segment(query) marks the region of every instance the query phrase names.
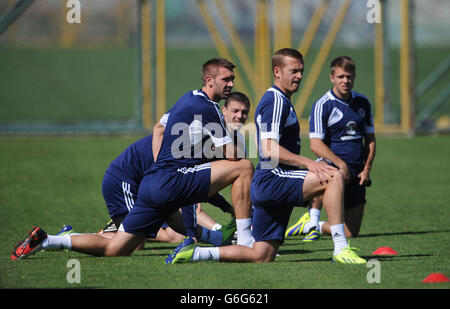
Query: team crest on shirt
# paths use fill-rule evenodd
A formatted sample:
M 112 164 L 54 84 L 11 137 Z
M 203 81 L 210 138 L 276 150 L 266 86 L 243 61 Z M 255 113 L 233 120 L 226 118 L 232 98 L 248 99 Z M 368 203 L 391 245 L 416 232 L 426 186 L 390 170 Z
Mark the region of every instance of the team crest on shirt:
M 349 135 L 354 135 L 356 134 L 357 126 L 356 122 L 352 121 L 349 121 L 346 126 L 346 133 Z
M 358 112 L 358 114 L 359 114 L 361 118 L 364 118 L 366 114 L 364 109 L 362 108 L 360 108 Z

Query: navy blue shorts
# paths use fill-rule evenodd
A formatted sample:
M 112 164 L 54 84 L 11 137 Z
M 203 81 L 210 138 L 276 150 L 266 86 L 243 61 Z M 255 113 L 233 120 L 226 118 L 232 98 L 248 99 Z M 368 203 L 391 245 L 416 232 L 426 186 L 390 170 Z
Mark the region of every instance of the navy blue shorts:
M 211 176 L 211 170 L 210 163 L 206 163 L 198 166 L 187 168 L 184 167 L 177 170 L 173 169 L 162 169 L 154 171 L 143 178 L 140 185 L 137 201 L 123 222 L 121 229 L 127 233 L 136 234 L 151 234 L 157 232 L 160 227 L 170 216 L 175 211 L 183 206 L 200 202 L 205 202 L 208 198 Z
M 308 172 L 307 170 L 286 170 L 279 168 L 271 170 L 257 170 L 254 175 L 251 185 L 251 200 L 254 207 L 252 222 L 252 235 L 256 241 L 260 241 L 279 240 L 283 242 L 290 216 L 294 206 L 303 206 L 302 195 L 303 182 Z
M 366 196 L 366 186 L 360 186 L 359 183 L 360 179 L 359 179 L 358 175 L 363 169 L 365 165 L 359 164 L 347 164 L 349 170 L 351 174 L 351 179 L 349 183 L 345 185 L 344 200 L 344 209 L 351 209 L 359 205 L 366 203 L 365 194 Z M 321 161 L 323 160 L 335 167 L 338 167 L 331 162 L 320 157 L 317 161 Z
M 120 225 L 134 206 L 135 204 L 138 193 L 138 185 L 134 181 L 127 179 L 121 179 L 107 172 L 106 172 L 103 179 L 102 186 L 102 193 L 111 218 L 116 226 L 119 227 Z M 149 238 L 156 238 L 157 231 L 154 233 L 144 235 Z M 162 227 L 165 228 L 168 226 L 164 223 Z
M 359 179 L 358 175 L 363 169 L 363 165 L 347 165 L 351 173 L 351 179 L 349 183 L 345 185 L 344 202 L 344 209 L 351 209 L 361 204 L 366 204 L 366 186 L 360 186 L 359 183 L 360 179 Z
M 102 187 L 102 192 L 109 214 L 111 218 L 118 217 L 127 214 L 131 210 L 135 203 L 137 196 L 139 185 L 135 182 L 131 180 L 125 179 L 121 179 L 107 172 L 106 172 L 103 178 Z

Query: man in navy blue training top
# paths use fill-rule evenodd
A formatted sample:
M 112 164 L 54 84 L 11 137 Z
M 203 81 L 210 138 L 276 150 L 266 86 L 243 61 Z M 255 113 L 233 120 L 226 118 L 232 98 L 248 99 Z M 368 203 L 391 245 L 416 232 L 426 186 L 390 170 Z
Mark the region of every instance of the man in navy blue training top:
M 344 200 L 345 232 L 347 237 L 358 237 L 364 212 L 366 189 L 371 183 L 370 172 L 375 156 L 376 149 L 375 132 L 370 102 L 365 96 L 353 90 L 356 74 L 356 66 L 354 60 L 346 56 L 334 58 L 330 65 L 330 80 L 333 85 L 332 89 L 326 92 L 312 107 L 310 118 L 310 148 L 320 158 L 339 168 L 343 172 L 346 182 Z M 321 235 L 330 235 L 330 228 L 328 222 L 319 221 L 322 201 L 322 197 L 318 197 L 313 200 L 311 209 L 300 218 L 287 232 L 288 236 L 293 235 L 298 235 L 300 230 L 307 235 L 304 240 L 310 241 L 318 239 Z

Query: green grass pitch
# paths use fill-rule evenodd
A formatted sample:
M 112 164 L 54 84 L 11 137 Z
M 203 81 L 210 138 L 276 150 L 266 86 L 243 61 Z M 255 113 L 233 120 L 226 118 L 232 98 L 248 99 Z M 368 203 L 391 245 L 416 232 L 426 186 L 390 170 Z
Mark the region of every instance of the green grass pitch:
M 61 251 L 38 253 L 21 261 L 10 260 L 10 252 L 18 241 L 23 239 L 32 225 L 39 225 L 50 233 L 56 233 L 63 224 L 72 224 L 76 232 L 97 232 L 109 218 L 100 192 L 103 174 L 111 160 L 140 136 L 74 136 L 69 137 L 0 137 L 0 187 L 1 205 L 0 228 L 0 288 L 84 288 L 203 289 L 296 289 L 300 288 L 387 289 L 413 288 L 411 289 L 450 288 L 450 283 L 427 284 L 420 282 L 430 273 L 441 272 L 449 276 L 450 236 L 449 206 L 450 200 L 450 136 L 405 138 L 395 137 L 378 137 L 377 154 L 372 174 L 373 185 L 368 190 L 366 211 L 360 237 L 351 240 L 351 245 L 360 249 L 359 254 L 369 259 L 374 258 L 371 253 L 379 247 L 388 246 L 399 252 L 397 256 L 377 257 L 380 263 L 380 283 L 369 283 L 366 276 L 371 269 L 364 265 L 340 265 L 331 263 L 332 241 L 328 236 L 314 243 L 302 243 L 299 238 L 289 237 L 280 249 L 280 255 L 274 263 L 256 264 L 205 262 L 181 265 L 165 265 L 164 260 L 175 244 L 149 243 L 144 250 L 134 252 L 130 257 L 105 258 Z M 80 261 L 80 283 L 68 283 L 66 277 L 69 269 L 66 265 L 71 258 Z M 221 224 L 227 222 L 230 218 L 211 205 L 205 205 L 206 211 Z M 304 208 L 295 208 L 290 220 L 292 224 L 304 212 Z M 303 154 L 312 157 L 308 147 L 307 138 L 303 138 Z M 224 195 L 229 199 L 229 190 L 223 190 Z

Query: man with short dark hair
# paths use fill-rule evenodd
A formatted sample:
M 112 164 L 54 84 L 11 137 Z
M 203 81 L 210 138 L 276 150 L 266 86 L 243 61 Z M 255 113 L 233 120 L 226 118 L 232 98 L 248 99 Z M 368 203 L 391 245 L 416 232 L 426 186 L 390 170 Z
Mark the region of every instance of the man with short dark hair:
M 375 156 L 376 149 L 375 132 L 370 102 L 365 96 L 353 90 L 356 74 L 356 66 L 354 60 L 347 56 L 341 56 L 332 60 L 330 66 L 330 80 L 333 86 L 331 90 L 327 91 L 312 107 L 310 118 L 310 148 L 321 160 L 325 160 L 343 172 L 346 181 L 344 201 L 345 217 L 345 231 L 347 237 L 358 237 L 364 212 L 366 187 L 371 184 L 370 172 Z M 312 200 L 312 206 L 309 212 L 304 214 L 297 223 L 288 229 L 287 236 L 300 234 L 300 226 L 304 224 L 303 233 L 307 235 L 304 240 L 309 241 L 317 240 L 321 235 L 330 235 L 329 222 L 319 222 L 322 200 L 320 196 Z

